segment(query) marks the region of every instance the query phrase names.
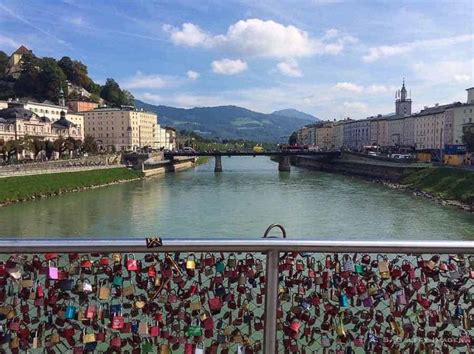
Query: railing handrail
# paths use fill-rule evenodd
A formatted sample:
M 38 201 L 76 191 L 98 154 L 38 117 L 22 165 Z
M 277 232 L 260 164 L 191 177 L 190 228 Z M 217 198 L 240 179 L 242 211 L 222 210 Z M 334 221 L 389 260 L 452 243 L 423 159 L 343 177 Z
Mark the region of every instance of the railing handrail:
M 264 239 L 258 238 L 230 239 L 206 238 L 208 239 L 191 238 L 169 239 L 163 237 L 163 246 L 151 250 L 146 247 L 145 237 L 141 238 L 129 238 L 110 237 L 106 238 L 63 238 L 59 239 L 21 238 L 6 238 L 0 239 L 0 253 L 14 253 L 55 252 L 152 252 L 260 252 L 277 251 L 282 252 L 295 251 L 300 252 L 369 253 L 394 253 L 411 254 L 434 253 L 454 254 L 458 253 L 467 254 L 474 254 L 474 241 L 355 241 L 335 240 L 331 241 L 300 239 Z

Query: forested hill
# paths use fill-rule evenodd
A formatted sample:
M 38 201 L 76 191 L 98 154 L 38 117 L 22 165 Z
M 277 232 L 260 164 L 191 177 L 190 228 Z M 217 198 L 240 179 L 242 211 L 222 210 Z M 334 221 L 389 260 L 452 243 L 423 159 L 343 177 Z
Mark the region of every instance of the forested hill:
M 139 100 L 135 100 L 136 107 L 155 112 L 161 125 L 169 125 L 175 127 L 179 130 L 193 131 L 205 137 L 232 139 L 240 139 L 271 142 L 279 141 L 285 139 L 294 131 L 304 125 L 315 122 L 315 120 L 296 118 L 273 114 L 266 114 L 249 110 L 238 106 L 199 107 L 188 109 L 178 108 L 161 105 L 154 105 L 148 104 Z
M 80 98 L 94 102 L 103 101 L 111 106 L 132 105 L 134 100 L 131 93 L 120 88 L 119 84 L 113 79 L 109 78 L 104 85 L 97 84 L 89 77 L 87 66 L 81 62 L 65 56 L 58 60 L 48 57 L 39 57 L 22 45 L 17 51 L 21 51 L 22 55 L 19 77 L 14 77 L 8 73 L 9 63 L 8 65 L 9 56 L 4 52 L 0 50 L 0 100 L 5 100 L 9 98 L 31 98 L 41 102 L 47 100 L 53 102 L 58 102 L 60 87 L 68 99 Z M 70 84 L 71 92 L 68 92 L 67 80 Z

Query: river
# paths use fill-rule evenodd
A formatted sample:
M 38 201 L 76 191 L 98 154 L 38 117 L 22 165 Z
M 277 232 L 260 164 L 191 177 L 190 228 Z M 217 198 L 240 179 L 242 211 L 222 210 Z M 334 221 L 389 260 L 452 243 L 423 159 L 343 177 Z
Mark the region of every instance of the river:
M 291 173 L 278 173 L 276 164 L 265 157 L 233 157 L 222 159 L 224 173 L 217 174 L 213 172 L 214 161 L 191 170 L 45 199 L 21 203 L 0 208 L 0 235 L 4 237 L 13 236 L 23 237 L 102 236 L 131 237 L 157 235 L 165 237 L 260 237 L 269 224 L 279 223 L 285 226 L 289 237 L 320 239 L 398 240 L 433 239 L 474 240 L 474 215 L 449 207 L 443 207 L 428 200 L 382 186 L 359 178 L 293 168 Z

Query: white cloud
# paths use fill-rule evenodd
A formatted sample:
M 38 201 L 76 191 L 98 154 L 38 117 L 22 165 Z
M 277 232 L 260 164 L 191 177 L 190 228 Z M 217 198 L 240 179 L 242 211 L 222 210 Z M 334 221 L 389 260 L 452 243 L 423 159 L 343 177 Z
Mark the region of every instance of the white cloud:
M 153 74 L 151 75 L 146 75 L 139 71 L 131 78 L 127 79 L 123 82 L 123 86 L 129 89 L 137 89 L 141 88 L 156 89 L 162 88 L 168 86 L 169 82 L 164 78 L 162 76 Z
M 466 83 L 474 79 L 474 59 L 464 61 L 460 60 L 453 60 L 430 62 L 431 63 L 423 62 L 419 62 L 412 65 L 412 68 L 417 78 L 425 81 L 431 84 L 441 84 L 445 83 L 449 84 L 454 82 L 461 83 Z
M 303 76 L 298 64 L 295 60 L 289 60 L 282 62 L 278 63 L 276 67 L 281 74 L 291 77 L 301 77 Z
M 214 73 L 225 75 L 234 75 L 242 72 L 247 70 L 247 63 L 239 59 L 235 60 L 227 59 L 223 59 L 221 60 L 216 60 L 211 63 L 212 69 Z
M 193 81 L 197 80 L 199 78 L 200 74 L 197 72 L 192 70 L 188 70 L 186 74 L 188 78 L 189 79 Z
M 231 101 L 225 98 L 218 96 L 208 95 L 204 95 L 189 93 L 180 94 L 174 95 L 164 96 L 152 93 L 145 93 L 136 97 L 143 100 L 148 103 L 169 105 L 178 107 L 189 108 L 196 107 L 217 106 L 226 105 L 231 103 L 241 105 L 244 103 L 237 101 Z
M 350 110 L 359 111 L 363 111 L 367 110 L 368 106 L 368 105 L 362 102 L 359 102 L 356 101 L 352 102 L 344 102 L 343 105 L 346 108 Z
M 340 90 L 354 92 L 359 93 L 363 91 L 363 87 L 353 83 L 347 82 L 338 82 L 334 87 L 335 89 Z
M 79 16 L 78 17 L 74 17 L 69 19 L 69 23 L 70 23 L 78 27 L 83 27 L 81 26 L 85 25 L 85 22 L 83 18 L 84 17 Z
M 349 82 L 337 82 L 333 87 L 334 90 L 339 91 L 345 91 L 357 94 L 372 94 L 376 95 L 379 94 L 383 94 L 394 91 L 397 89 L 395 86 L 391 86 L 372 84 L 367 86 L 359 85 L 355 83 Z
M 279 59 L 305 57 L 317 54 L 338 54 L 343 50 L 346 44 L 356 43 L 357 39 L 351 36 L 341 34 L 335 29 L 329 29 L 321 39 L 311 38 L 307 32 L 291 25 L 286 26 L 275 21 L 252 18 L 254 19 L 241 20 L 230 26 L 225 34 L 213 35 L 205 32 L 198 26 L 191 23 L 184 23 L 180 29 L 169 25 L 163 25 L 164 31 L 168 33 L 172 42 L 176 45 L 192 47 L 217 47 L 225 49 L 242 56 L 266 57 Z
M 404 54 L 417 50 L 428 50 L 439 49 L 466 42 L 473 42 L 474 38 L 474 34 L 470 34 L 466 35 L 462 35 L 451 37 L 442 38 L 426 40 L 420 40 L 411 42 L 392 45 L 386 45 L 368 48 L 368 53 L 362 58 L 366 62 L 373 62 L 383 58 Z
M 175 44 L 178 45 L 193 47 L 201 45 L 204 46 L 212 46 L 214 39 L 210 35 L 202 31 L 200 27 L 191 23 L 184 23 L 181 30 L 167 24 L 163 25 L 163 30 L 168 33 L 169 33 L 171 41 Z
M 11 38 L 5 36 L 0 34 L 0 47 L 9 47 L 7 48 L 17 49 L 20 45 L 20 44 Z

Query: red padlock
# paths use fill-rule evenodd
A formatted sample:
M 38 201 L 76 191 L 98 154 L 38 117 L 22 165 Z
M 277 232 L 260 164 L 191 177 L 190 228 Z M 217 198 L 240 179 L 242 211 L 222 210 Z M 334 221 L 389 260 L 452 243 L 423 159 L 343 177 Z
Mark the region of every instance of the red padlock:
M 129 254 L 127 258 L 126 265 L 127 270 L 130 271 L 139 271 L 138 262 L 133 254 Z
M 299 332 L 300 327 L 300 323 L 298 321 L 294 320 L 293 320 L 290 325 L 289 328 L 292 332 L 297 333 Z
M 124 326 L 124 317 L 121 315 L 115 314 L 112 319 L 112 328 L 115 329 L 122 329 Z

